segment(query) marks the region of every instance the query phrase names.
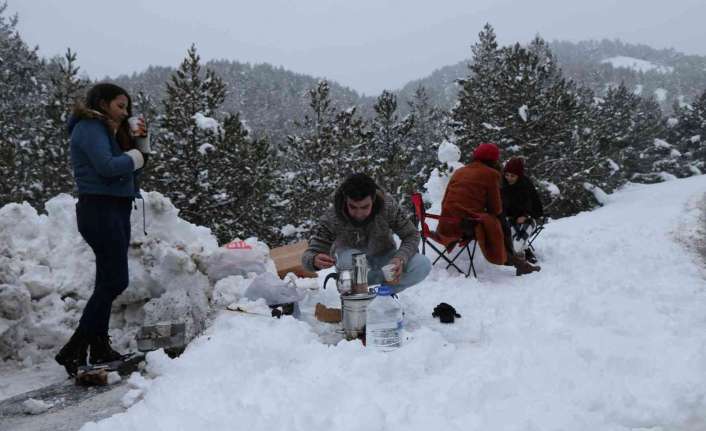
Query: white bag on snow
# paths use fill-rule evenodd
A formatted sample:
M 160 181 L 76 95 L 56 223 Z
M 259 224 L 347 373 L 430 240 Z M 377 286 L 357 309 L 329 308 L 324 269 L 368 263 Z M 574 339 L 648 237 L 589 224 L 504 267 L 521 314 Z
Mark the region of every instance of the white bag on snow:
M 297 289 L 295 284 L 283 281 L 274 274 L 268 272 L 261 274 L 254 278 L 248 287 L 245 292 L 245 297 L 252 301 L 262 298 L 266 301 L 267 305 L 274 305 L 291 303 L 295 303 L 304 298 L 305 294 Z
M 267 272 L 277 272 L 274 263 L 269 256 L 269 249 L 266 244 L 258 241 L 246 241 L 236 240 L 216 250 L 204 259 L 207 276 L 214 282 L 230 276 L 240 275 L 245 277 L 250 273 L 261 274 Z

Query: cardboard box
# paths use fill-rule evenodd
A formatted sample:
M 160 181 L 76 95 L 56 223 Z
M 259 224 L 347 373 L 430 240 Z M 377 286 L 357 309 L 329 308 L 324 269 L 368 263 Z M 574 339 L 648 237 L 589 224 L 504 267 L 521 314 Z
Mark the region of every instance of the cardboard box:
M 280 278 L 284 277 L 287 273 L 291 272 L 299 277 L 310 278 L 316 278 L 318 274 L 305 271 L 301 263 L 301 258 L 308 246 L 308 242 L 304 240 L 293 244 L 270 249 L 270 255 L 274 262 Z

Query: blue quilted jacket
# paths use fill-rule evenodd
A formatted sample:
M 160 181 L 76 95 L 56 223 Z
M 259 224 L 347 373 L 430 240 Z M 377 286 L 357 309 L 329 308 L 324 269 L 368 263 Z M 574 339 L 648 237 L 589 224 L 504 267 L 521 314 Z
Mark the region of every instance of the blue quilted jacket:
M 99 118 L 79 118 L 72 116 L 69 122 L 68 127 L 71 138 L 70 149 L 71 161 L 78 194 L 104 195 L 140 198 L 138 180 L 140 170 L 134 172 L 134 162 L 120 147 L 113 135 Z

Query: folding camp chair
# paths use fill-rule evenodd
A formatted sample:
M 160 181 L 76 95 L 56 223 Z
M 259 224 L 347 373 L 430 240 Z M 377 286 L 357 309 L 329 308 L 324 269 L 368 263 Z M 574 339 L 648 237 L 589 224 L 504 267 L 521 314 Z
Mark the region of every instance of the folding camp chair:
M 539 220 L 537 220 L 537 225 L 531 236 L 528 241 L 528 248 L 534 251 L 534 248 L 532 244 L 534 241 L 544 228 L 544 226 L 546 222 L 546 217 L 545 219 L 544 217 Z
M 474 235 L 470 233 L 471 229 L 462 238 L 449 242 L 442 240 L 436 232 L 431 230 L 427 224 L 426 219 L 435 219 L 435 220 L 461 224 L 465 219 L 474 224 L 479 220 L 475 218 L 463 219 L 455 217 L 448 217 L 426 213 L 421 193 L 413 193 L 411 197 L 417 219 L 420 223 L 420 227 L 422 243 L 422 254 L 425 255 L 427 245 L 433 249 L 438 255 L 431 265 L 435 265 L 442 258 L 447 264 L 446 269 L 453 267 L 467 277 L 473 272 L 474 277 L 478 278 L 473 264 L 477 243 Z M 469 266 L 467 270 L 462 270 L 456 263 L 457 258 L 465 251 L 469 258 Z M 452 256 L 451 252 L 455 249 L 455 245 L 461 248 L 456 254 Z M 438 244 L 442 247 L 437 247 L 434 243 Z M 470 247 L 471 243 L 473 244 L 472 251 Z

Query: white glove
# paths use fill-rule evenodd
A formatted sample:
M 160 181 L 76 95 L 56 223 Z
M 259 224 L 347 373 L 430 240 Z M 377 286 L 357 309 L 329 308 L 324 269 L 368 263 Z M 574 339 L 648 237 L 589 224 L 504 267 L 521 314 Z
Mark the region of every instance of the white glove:
M 152 154 L 149 132 L 146 136 L 142 137 L 137 137 L 135 140 L 137 149 L 138 149 L 143 153 L 148 154 Z
M 144 163 L 144 158 L 141 152 L 137 149 L 133 149 L 126 152 L 124 153 L 127 155 L 132 159 L 134 166 L 134 170 L 137 170 L 143 167 Z

